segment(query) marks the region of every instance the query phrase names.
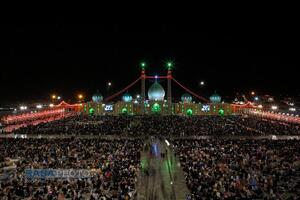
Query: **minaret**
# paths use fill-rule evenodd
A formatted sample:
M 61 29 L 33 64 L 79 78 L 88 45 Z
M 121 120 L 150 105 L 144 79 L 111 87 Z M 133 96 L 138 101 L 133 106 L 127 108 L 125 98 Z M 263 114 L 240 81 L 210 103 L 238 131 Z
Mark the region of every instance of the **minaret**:
M 141 114 L 145 114 L 145 82 L 146 76 L 145 72 L 146 64 L 147 63 L 143 62 L 140 64 L 141 70 Z
M 167 65 L 168 72 L 167 75 L 167 96 L 168 110 L 168 114 L 172 114 L 172 97 L 171 88 L 172 72 L 173 64 L 172 62 L 168 62 Z

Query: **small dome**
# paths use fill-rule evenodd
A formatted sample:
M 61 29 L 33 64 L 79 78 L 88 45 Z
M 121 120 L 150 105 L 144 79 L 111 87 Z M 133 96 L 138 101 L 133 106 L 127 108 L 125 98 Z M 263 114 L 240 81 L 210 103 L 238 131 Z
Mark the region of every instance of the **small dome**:
M 92 101 L 96 103 L 98 103 L 102 101 L 103 101 L 103 97 L 101 93 L 98 92 L 96 93 L 92 96 Z
M 189 103 L 192 102 L 192 96 L 190 94 L 186 93 L 184 93 L 181 97 L 181 101 L 185 103 Z
M 151 86 L 148 90 L 148 96 L 149 100 L 158 101 L 162 101 L 164 100 L 165 92 L 164 88 L 157 82 L 155 82 L 155 83 L 151 85 Z
M 216 93 L 211 96 L 210 97 L 210 101 L 213 103 L 220 103 L 221 101 L 221 96 L 220 96 Z
M 125 102 L 131 102 L 132 101 L 132 97 L 129 93 L 125 93 L 122 97 L 122 100 Z

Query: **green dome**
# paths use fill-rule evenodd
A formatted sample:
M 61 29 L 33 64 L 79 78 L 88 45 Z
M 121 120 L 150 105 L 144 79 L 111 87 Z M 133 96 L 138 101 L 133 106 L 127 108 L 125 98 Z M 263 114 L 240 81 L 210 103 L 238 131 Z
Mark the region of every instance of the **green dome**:
M 124 94 L 122 98 L 123 101 L 126 102 L 131 102 L 132 101 L 132 97 L 128 92 Z
M 92 96 L 92 101 L 96 103 L 98 103 L 102 101 L 103 101 L 103 97 L 101 93 L 98 92 L 96 93 Z
M 213 103 L 220 103 L 221 101 L 221 96 L 220 96 L 216 93 L 211 96 L 210 97 L 210 101 Z
M 158 101 L 162 101 L 164 100 L 165 92 L 164 88 L 157 82 L 153 83 L 155 84 L 152 84 L 148 91 L 148 96 L 149 100 Z
M 190 94 L 186 93 L 184 93 L 181 97 L 181 101 L 187 103 L 193 102 L 192 101 L 192 96 Z

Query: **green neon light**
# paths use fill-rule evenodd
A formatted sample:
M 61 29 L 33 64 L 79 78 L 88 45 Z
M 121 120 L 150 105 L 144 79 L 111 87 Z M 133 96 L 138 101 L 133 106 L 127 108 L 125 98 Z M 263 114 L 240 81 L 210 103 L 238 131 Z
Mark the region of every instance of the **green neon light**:
M 174 67 L 173 62 L 170 61 L 166 63 L 166 67 L 168 70 L 172 70 Z
M 128 112 L 127 108 L 123 108 L 121 111 L 122 114 L 127 114 Z
M 219 109 L 219 112 L 218 112 L 220 116 L 224 116 L 225 113 L 223 109 Z
M 159 113 L 161 111 L 161 107 L 158 103 L 154 103 L 151 109 L 151 111 L 155 113 Z
M 92 115 L 93 115 L 95 111 L 93 110 L 95 109 L 91 108 L 89 110 L 89 114 Z
M 172 70 L 174 67 L 174 60 L 170 59 L 166 59 L 164 62 L 164 65 L 165 69 L 170 70 Z
M 146 67 L 146 63 L 145 62 L 141 62 L 140 64 L 140 68 L 143 70 L 145 70 Z
M 193 115 L 193 110 L 191 109 L 187 109 L 186 114 L 189 116 Z

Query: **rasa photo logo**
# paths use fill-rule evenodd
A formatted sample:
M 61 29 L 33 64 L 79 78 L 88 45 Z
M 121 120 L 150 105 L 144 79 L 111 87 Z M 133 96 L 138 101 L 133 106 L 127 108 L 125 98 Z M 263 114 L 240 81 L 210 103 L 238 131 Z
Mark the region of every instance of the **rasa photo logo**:
M 92 175 L 90 171 L 86 169 L 26 169 L 25 172 L 25 177 L 29 179 L 59 179 L 72 178 L 79 179 L 92 177 Z

